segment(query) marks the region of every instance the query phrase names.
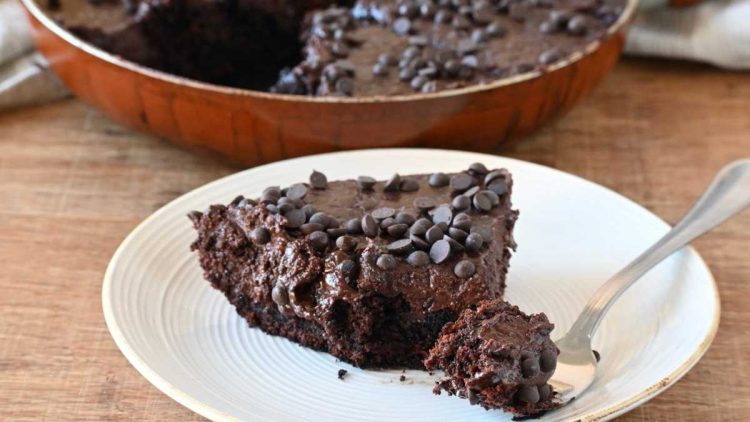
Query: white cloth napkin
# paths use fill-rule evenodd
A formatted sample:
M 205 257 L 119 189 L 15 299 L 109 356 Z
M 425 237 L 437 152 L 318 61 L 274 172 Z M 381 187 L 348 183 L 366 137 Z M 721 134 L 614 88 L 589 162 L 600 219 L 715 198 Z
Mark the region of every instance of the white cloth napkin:
M 666 0 L 642 0 L 641 10 L 628 36 L 626 54 L 662 57 L 700 61 L 731 69 L 750 69 L 750 0 L 706 0 L 698 5 L 687 7 L 669 7 L 664 4 Z M 14 0 L 0 0 L 0 110 L 25 105 L 44 103 L 69 95 L 58 79 L 49 69 L 44 58 L 34 51 L 27 22 L 19 4 Z

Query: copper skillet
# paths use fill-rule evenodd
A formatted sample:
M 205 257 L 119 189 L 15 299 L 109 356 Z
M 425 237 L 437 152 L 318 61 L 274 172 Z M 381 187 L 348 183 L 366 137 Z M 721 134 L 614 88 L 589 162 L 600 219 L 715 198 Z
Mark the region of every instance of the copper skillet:
M 36 44 L 71 91 L 115 120 L 197 150 L 215 152 L 235 162 L 251 165 L 297 156 L 336 150 L 375 147 L 411 146 L 434 147 L 491 151 L 508 144 L 535 129 L 552 117 L 568 110 L 583 96 L 589 93 L 614 66 L 623 48 L 626 29 L 635 12 L 638 0 L 629 0 L 623 13 L 602 39 L 593 42 L 567 59 L 555 64 L 544 72 L 535 71 L 499 80 L 489 84 L 427 94 L 354 98 L 314 98 L 266 93 L 208 84 L 153 70 L 119 58 L 80 40 L 55 22 L 32 0 L 21 0 L 29 15 Z

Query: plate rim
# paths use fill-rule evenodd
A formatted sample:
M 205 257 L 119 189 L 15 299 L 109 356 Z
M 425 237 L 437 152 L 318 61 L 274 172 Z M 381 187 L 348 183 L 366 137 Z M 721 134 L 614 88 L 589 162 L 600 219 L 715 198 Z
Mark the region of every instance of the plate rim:
M 464 155 L 466 157 L 475 157 L 479 162 L 482 157 L 499 158 L 574 178 L 578 181 L 593 185 L 621 198 L 633 205 L 640 211 L 651 215 L 667 227 L 672 227 L 659 216 L 626 196 L 607 187 L 574 174 L 532 162 L 504 156 L 445 149 L 421 148 L 378 148 L 360 150 L 342 151 L 305 156 L 275 162 L 238 171 L 204 184 L 188 191 L 168 202 L 145 218 L 132 229 L 116 249 L 109 262 L 103 278 L 102 291 L 102 305 L 105 323 L 115 343 L 128 362 L 148 381 L 160 391 L 190 410 L 211 420 L 239 421 L 239 419 L 209 405 L 176 387 L 159 375 L 157 371 L 148 364 L 127 341 L 118 323 L 113 311 L 111 294 L 114 272 L 122 255 L 136 236 L 149 224 L 156 219 L 176 202 L 220 184 L 226 180 L 244 173 L 257 171 L 276 166 L 323 157 L 367 154 L 410 153 L 421 152 Z M 708 332 L 699 345 L 681 365 L 658 382 L 644 389 L 639 393 L 599 411 L 582 417 L 580 421 L 608 420 L 635 408 L 667 390 L 692 369 L 706 353 L 716 336 L 720 322 L 721 302 L 716 280 L 710 268 L 699 253 L 691 245 L 684 248 L 693 256 L 708 275 L 713 294 L 715 308 Z

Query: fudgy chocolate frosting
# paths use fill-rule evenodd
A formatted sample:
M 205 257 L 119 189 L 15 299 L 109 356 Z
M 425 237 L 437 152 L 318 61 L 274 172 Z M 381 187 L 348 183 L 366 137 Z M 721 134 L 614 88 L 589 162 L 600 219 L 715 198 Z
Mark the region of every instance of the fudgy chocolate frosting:
M 354 302 L 364 295 L 403 296 L 416 315 L 448 309 L 458 312 L 483 299 L 501 296 L 504 286 L 497 282 L 497 274 L 506 272 L 504 257 L 513 243 L 510 233 L 518 213 L 512 210 L 509 198 L 513 183 L 510 174 L 503 170 L 502 177 L 508 192 L 501 196 L 498 205 L 487 212 L 480 212 L 473 208 L 463 212 L 471 217 L 472 231 L 487 236 L 485 246 L 476 252 L 460 251 L 440 264 L 432 262 L 422 266 L 414 266 L 404 258 L 419 248 L 412 246 L 397 260 L 394 268 L 385 270 L 377 265 L 378 257 L 390 254 L 387 246 L 397 240 L 408 238 L 409 232 L 394 237 L 381 229 L 381 234 L 370 238 L 362 234 L 350 236 L 356 240 L 356 246 L 351 251 L 342 251 L 331 238 L 324 250 L 314 244 L 314 240 L 296 229 L 289 230 L 288 218 L 265 205 L 242 199 L 234 202 L 225 208 L 216 208 L 210 211 L 221 213 L 249 239 L 257 228 L 262 227 L 270 231 L 270 242 L 256 246 L 247 260 L 248 270 L 256 276 L 274 281 L 274 300 L 282 313 L 308 319 L 323 319 L 335 300 Z M 431 198 L 437 206 L 430 211 L 450 205 L 457 193 L 451 186 L 430 187 L 428 174 L 400 178 L 417 182 L 418 190 L 410 192 L 389 192 L 384 190 L 385 182 L 378 182 L 370 189 L 362 190 L 355 179 L 328 183 L 325 189 L 308 188 L 304 203 L 338 221 L 335 225 L 341 231 L 349 220 L 359 220 L 382 209 L 392 209 L 394 218 L 398 213 L 406 213 L 416 217 L 429 217 L 429 213 L 418 209 L 414 203 L 417 198 Z M 455 266 L 461 260 L 472 261 L 476 272 L 467 279 L 456 275 Z M 472 176 L 478 189 L 485 188 L 483 181 L 485 175 Z M 353 261 L 356 267 L 348 270 L 342 267 L 345 261 Z M 253 293 L 261 296 L 267 293 L 263 286 Z

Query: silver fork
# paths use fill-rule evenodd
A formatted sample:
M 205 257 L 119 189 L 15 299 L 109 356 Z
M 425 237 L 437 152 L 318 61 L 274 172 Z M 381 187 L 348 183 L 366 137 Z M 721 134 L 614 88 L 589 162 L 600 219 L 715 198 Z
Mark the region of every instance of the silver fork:
M 712 183 L 687 214 L 671 230 L 652 246 L 611 278 L 598 289 L 590 299 L 577 319 L 567 333 L 556 342 L 560 352 L 555 372 L 550 382 L 560 396 L 563 404 L 580 395 L 590 386 L 596 377 L 597 367 L 597 360 L 592 350 L 591 340 L 604 316 L 617 299 L 640 278 L 657 264 L 695 239 L 711 230 L 750 205 L 750 159 L 744 159 L 729 164 L 720 171 Z

